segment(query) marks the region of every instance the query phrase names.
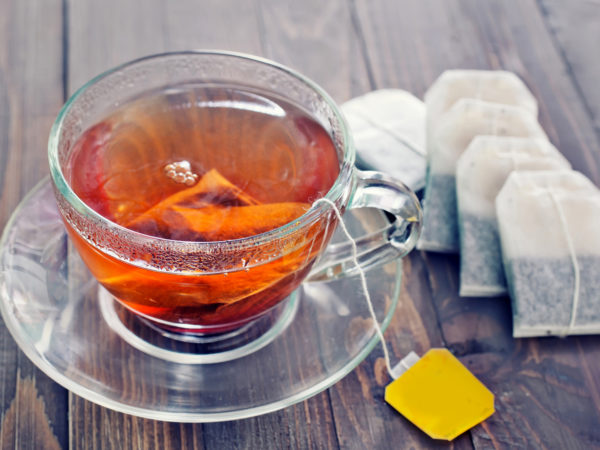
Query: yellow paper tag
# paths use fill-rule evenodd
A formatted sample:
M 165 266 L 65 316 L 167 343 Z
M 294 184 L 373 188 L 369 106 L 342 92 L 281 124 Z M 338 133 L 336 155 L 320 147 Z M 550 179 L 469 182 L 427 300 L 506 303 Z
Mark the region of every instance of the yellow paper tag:
M 385 400 L 409 420 L 432 438 L 451 440 L 492 415 L 494 411 L 494 395 L 446 349 L 439 348 L 430 350 L 411 367 L 386 387 Z

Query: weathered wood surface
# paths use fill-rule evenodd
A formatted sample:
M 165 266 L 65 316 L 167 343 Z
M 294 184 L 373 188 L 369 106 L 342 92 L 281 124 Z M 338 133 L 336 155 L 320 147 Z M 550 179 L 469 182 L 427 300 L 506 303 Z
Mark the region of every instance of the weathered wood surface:
M 62 66 L 62 12 L 60 0 L 33 3 L 14 0 L 0 1 L 0 228 L 4 225 L 22 197 L 47 173 L 47 141 L 48 131 L 63 101 Z M 68 443 L 67 392 L 36 368 L 17 347 L 2 322 L 0 328 L 0 448 L 36 449 L 43 448 L 64 448 Z
M 339 103 L 375 88 L 399 87 L 421 96 L 437 75 L 447 68 L 502 68 L 514 71 L 524 79 L 540 102 L 540 120 L 550 137 L 576 167 L 600 184 L 600 98 L 593 82 L 600 76 L 600 66 L 594 52 L 600 25 L 600 8 L 595 1 L 561 2 L 556 0 L 492 1 L 430 0 L 407 2 L 377 0 L 284 2 L 272 0 L 205 2 L 120 1 L 82 2 L 73 0 L 32 2 L 0 1 L 0 222 L 3 226 L 21 197 L 46 171 L 45 144 L 50 125 L 63 99 L 92 76 L 119 63 L 151 53 L 192 48 L 217 48 L 263 55 L 293 67 L 320 83 Z M 512 339 L 508 299 L 462 299 L 457 296 L 458 259 L 436 254 L 414 253 L 406 261 L 399 309 L 386 335 L 395 360 L 412 350 L 422 353 L 434 346 L 448 346 L 496 395 L 497 414 L 450 444 L 433 442 L 383 402 L 383 390 L 388 381 L 379 347 L 359 367 L 332 388 L 303 403 L 261 417 L 217 424 L 172 424 L 132 417 L 102 408 L 65 391 L 31 366 L 4 328 L 0 326 L 0 448 L 246 448 L 427 448 L 436 446 L 466 448 L 600 448 L 600 337 Z
M 567 7 L 561 0 L 539 0 L 540 8 L 547 26 L 554 40 L 567 71 L 571 77 L 584 105 L 592 119 L 597 135 L 600 136 L 600 91 L 598 87 L 598 79 L 600 79 L 600 64 L 594 61 L 592 55 L 597 54 L 597 47 L 600 40 L 600 2 L 596 0 L 589 0 L 574 2 Z

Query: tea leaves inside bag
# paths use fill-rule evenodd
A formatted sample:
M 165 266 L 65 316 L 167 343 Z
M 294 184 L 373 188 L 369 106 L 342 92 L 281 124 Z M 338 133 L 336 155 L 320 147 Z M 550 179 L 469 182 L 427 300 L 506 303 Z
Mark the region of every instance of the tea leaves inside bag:
M 462 99 L 457 102 L 443 118 L 434 137 L 434 143 L 429 165 L 424 200 L 424 218 L 423 229 L 418 249 L 454 253 L 459 251 L 459 239 L 457 215 L 455 174 L 457 161 L 475 136 L 483 135 L 529 137 L 547 139 L 544 132 L 533 115 L 526 110 L 518 107 L 503 105 L 471 99 Z
M 551 170 L 570 169 L 570 165 L 557 149 L 545 139 L 491 136 L 477 136 L 457 162 L 456 177 L 456 186 L 460 242 L 460 296 L 499 296 L 507 293 L 496 220 L 495 199 L 509 174 L 515 170 Z
M 600 191 L 584 176 L 576 171 L 519 171 L 511 173 L 497 197 L 496 205 L 502 252 L 513 309 L 513 333 L 515 337 L 596 333 L 600 331 L 600 228 Z

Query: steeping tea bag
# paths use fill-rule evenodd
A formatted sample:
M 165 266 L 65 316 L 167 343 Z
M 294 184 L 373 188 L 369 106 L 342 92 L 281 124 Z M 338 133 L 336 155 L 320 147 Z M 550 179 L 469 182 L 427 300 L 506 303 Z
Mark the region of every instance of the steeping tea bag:
M 536 118 L 538 113 L 537 101 L 519 77 L 512 72 L 504 71 L 464 70 L 448 70 L 441 74 L 425 94 L 425 102 L 427 110 L 426 127 L 427 145 L 428 153 L 431 154 L 435 130 L 442 116 L 459 100 L 463 98 L 472 98 L 495 103 L 519 106 L 531 112 Z
M 570 170 L 570 164 L 554 146 L 545 139 L 498 136 L 476 136 L 457 162 L 456 173 L 456 186 L 460 243 L 460 296 L 494 296 L 503 295 L 507 293 L 497 228 L 495 199 L 510 173 L 515 170 Z
M 455 180 L 456 162 L 476 135 L 486 135 L 527 137 L 547 139 L 543 130 L 532 113 L 522 108 L 472 99 L 460 99 L 442 118 L 433 139 L 434 141 L 433 152 L 430 156 L 424 200 L 424 213 L 422 234 L 418 244 L 418 249 L 445 252 L 457 252 L 459 248 L 458 228 L 456 214 L 456 193 Z
M 572 171 L 516 171 L 511 173 L 496 199 L 496 205 L 502 251 L 508 285 L 513 307 L 513 337 L 599 333 L 600 328 L 600 191 L 582 174 Z
M 127 224 L 127 228 L 146 234 L 180 240 L 195 241 L 212 241 L 236 239 L 263 233 L 291 221 L 305 213 L 310 207 L 308 203 L 294 202 L 261 203 L 225 178 L 214 168 L 203 175 L 197 183 L 165 198 Z M 222 207 L 225 203 L 229 207 Z

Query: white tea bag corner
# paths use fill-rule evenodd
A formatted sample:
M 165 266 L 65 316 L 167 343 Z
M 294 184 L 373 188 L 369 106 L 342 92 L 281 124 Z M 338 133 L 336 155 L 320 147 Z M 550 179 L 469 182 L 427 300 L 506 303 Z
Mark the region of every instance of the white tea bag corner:
M 384 89 L 374 91 L 347 101 L 341 106 L 350 128 L 357 152 L 357 159 L 360 166 L 388 173 L 406 184 L 415 191 L 422 189 L 425 183 L 426 160 L 425 139 L 425 105 L 421 100 L 406 91 L 398 89 Z
M 536 100 L 524 83 L 516 74 L 507 71 L 475 70 L 447 70 L 441 74 L 428 90 L 425 95 L 425 102 L 427 110 L 426 129 L 428 153 L 431 153 L 430 141 L 442 116 L 458 101 L 463 98 L 471 98 L 495 103 L 518 106 L 528 111 L 537 118 L 538 108 Z
M 442 118 L 433 139 L 433 152 L 430 157 L 424 197 L 424 220 L 422 234 L 417 247 L 422 250 L 456 253 L 459 248 L 455 177 L 457 160 L 476 136 L 481 135 L 528 137 L 548 140 L 545 133 L 531 112 L 523 108 L 471 99 L 460 99 Z
M 570 170 L 571 166 L 564 156 L 546 139 L 500 136 L 476 136 L 457 162 L 456 173 L 456 186 L 459 234 L 460 238 L 460 295 L 470 297 L 485 297 L 505 295 L 507 292 L 497 227 L 495 199 L 510 173 L 516 170 Z
M 505 272 L 513 307 L 513 337 L 554 335 L 587 334 L 600 332 L 600 232 L 600 192 L 592 182 L 579 172 L 571 171 L 516 171 L 511 173 L 496 199 L 496 207 Z

